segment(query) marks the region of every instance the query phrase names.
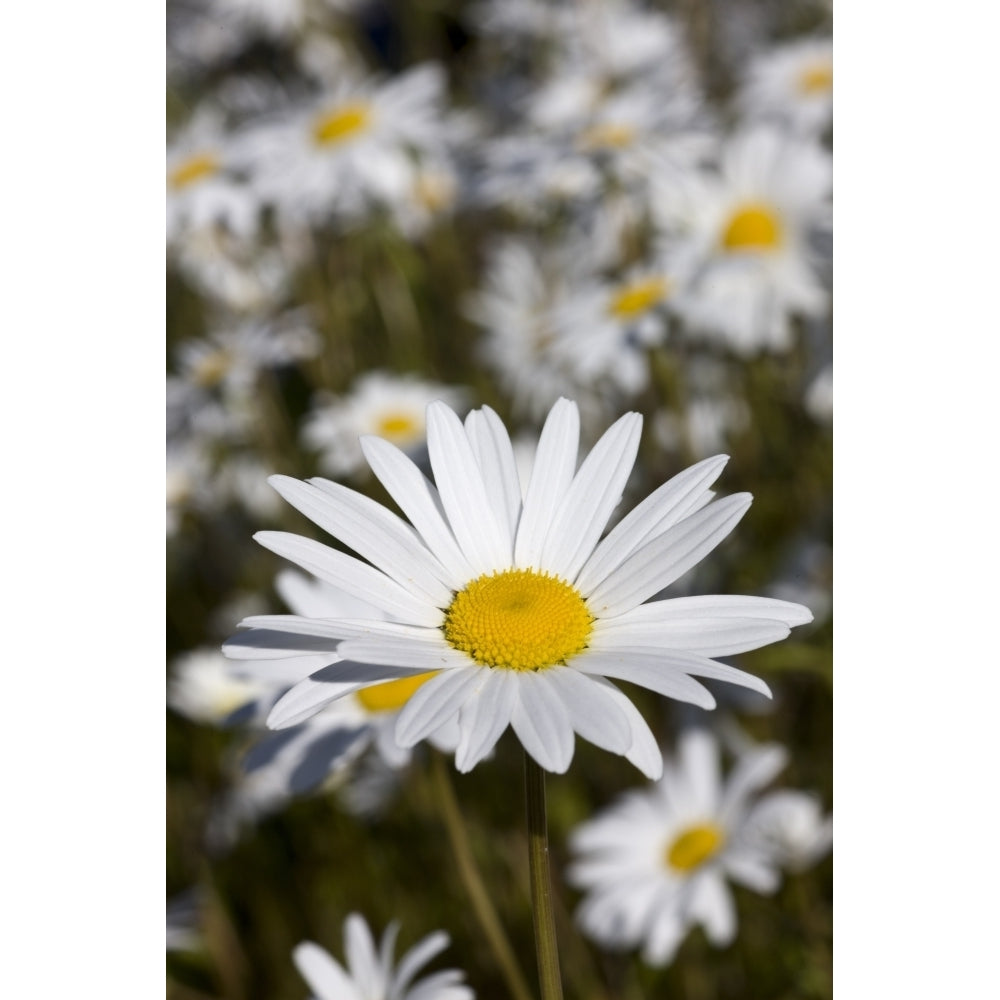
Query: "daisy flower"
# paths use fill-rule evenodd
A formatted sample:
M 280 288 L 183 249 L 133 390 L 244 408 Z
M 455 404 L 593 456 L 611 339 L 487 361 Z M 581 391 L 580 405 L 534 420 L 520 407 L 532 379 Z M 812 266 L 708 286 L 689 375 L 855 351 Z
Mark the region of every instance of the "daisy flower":
M 415 455 L 424 447 L 426 436 L 426 407 L 431 402 L 439 398 L 455 408 L 463 404 L 466 393 L 463 389 L 436 384 L 416 377 L 375 371 L 358 378 L 348 395 L 340 397 L 321 396 L 303 425 L 302 436 L 307 446 L 319 452 L 321 466 L 333 475 L 353 474 L 365 466 L 359 439 L 364 434 L 375 434 L 385 438 L 408 454 Z
M 177 359 L 180 377 L 204 390 L 219 388 L 226 393 L 246 393 L 252 389 L 260 372 L 316 357 L 321 348 L 321 340 L 302 312 L 297 310 L 276 319 L 265 322 L 249 320 L 211 331 L 206 338 L 186 340 L 177 347 Z
M 168 244 L 174 244 L 186 231 L 203 229 L 219 223 L 242 238 L 251 238 L 258 225 L 259 202 L 253 191 L 237 174 L 238 159 L 232 139 L 223 132 L 220 116 L 209 111 L 201 111 L 167 148 L 166 163 L 166 235 Z
M 231 661 L 221 654 L 217 648 L 194 650 L 176 657 L 168 685 L 167 702 L 173 710 L 196 722 L 220 725 L 231 721 L 240 710 L 261 698 L 266 692 L 268 685 L 256 679 L 237 676 Z
M 828 294 L 819 278 L 809 240 L 830 224 L 831 157 L 812 141 L 797 140 L 771 128 L 755 127 L 735 135 L 724 149 L 718 175 L 705 175 L 681 189 L 662 189 L 663 222 L 675 232 L 675 248 L 680 258 L 686 256 L 693 279 L 672 303 L 692 332 L 721 340 L 743 355 L 764 349 L 785 350 L 791 344 L 791 315 L 819 316 L 827 304 Z
M 833 90 L 832 40 L 827 38 L 801 40 L 778 46 L 759 54 L 752 60 L 738 95 L 738 105 L 746 117 L 772 120 L 803 134 L 820 134 L 831 122 Z
M 307 108 L 250 128 L 243 136 L 243 147 L 253 184 L 263 200 L 275 204 L 281 214 L 292 221 L 325 222 L 331 214 L 353 221 L 374 205 L 391 204 L 409 197 L 414 175 L 414 155 L 425 149 L 429 155 L 439 152 L 448 142 L 448 126 L 443 116 L 444 74 L 438 65 L 417 66 L 384 83 L 343 71 L 338 81 Z
M 403 747 L 411 746 L 453 719 L 461 731 L 455 757 L 459 771 L 468 771 L 488 754 L 509 725 L 540 767 L 561 774 L 573 759 L 574 733 L 605 749 L 623 755 L 649 776 L 658 776 L 663 763 L 650 730 L 628 698 L 606 678 L 619 678 L 706 708 L 715 707 L 712 695 L 695 677 L 727 680 L 769 695 L 766 683 L 715 658 L 775 642 L 812 617 L 801 605 L 755 597 L 705 596 L 651 601 L 724 539 L 751 505 L 748 493 L 715 500 L 710 488 L 727 461 L 724 455 L 701 462 L 666 483 L 599 540 L 624 490 L 638 447 L 642 416 L 630 412 L 609 428 L 577 470 L 579 411 L 570 400 L 556 402 L 543 427 L 530 481 L 522 494 L 510 439 L 500 419 L 489 407 L 471 412 L 464 423 L 441 401 L 427 407 L 428 449 L 434 484 L 393 444 L 373 436 L 361 440 L 368 464 L 410 523 L 369 498 L 328 480 L 299 481 L 278 475 L 269 480 L 287 501 L 358 554 L 362 560 L 294 534 L 262 531 L 254 537 L 266 547 L 381 609 L 389 620 L 259 616 L 240 623 L 253 631 L 242 643 L 281 655 L 307 651 L 328 657 L 329 664 L 295 686 L 272 710 L 267 723 L 276 729 L 300 723 L 337 698 L 377 683 L 429 673 L 399 714 L 394 738 Z
M 691 926 L 703 925 L 710 942 L 718 948 L 732 942 L 736 932 L 736 911 L 727 880 L 739 883 L 763 894 L 776 890 L 787 854 L 761 832 L 779 827 L 771 810 L 789 816 L 781 798 L 757 796 L 785 765 L 786 753 L 777 745 L 758 746 L 743 752 L 725 782 L 720 779 L 718 742 L 706 731 L 695 729 L 682 733 L 676 760 L 665 762 L 663 777 L 652 788 L 631 792 L 570 834 L 570 847 L 576 857 L 566 873 L 569 882 L 587 893 L 575 916 L 585 933 L 606 947 L 626 949 L 642 945 L 642 959 L 655 966 L 668 965 Z
M 473 990 L 463 982 L 464 973 L 451 969 L 435 973 L 415 982 L 416 972 L 449 945 L 449 937 L 443 930 L 432 933 L 404 954 L 397 965 L 394 959 L 395 944 L 399 929 L 398 922 L 390 923 L 377 950 L 369 928 L 361 915 L 351 913 L 344 924 L 344 950 L 348 960 L 346 969 L 317 944 L 310 942 L 299 943 L 293 954 L 295 965 L 311 989 L 314 1000 L 474 1000 Z

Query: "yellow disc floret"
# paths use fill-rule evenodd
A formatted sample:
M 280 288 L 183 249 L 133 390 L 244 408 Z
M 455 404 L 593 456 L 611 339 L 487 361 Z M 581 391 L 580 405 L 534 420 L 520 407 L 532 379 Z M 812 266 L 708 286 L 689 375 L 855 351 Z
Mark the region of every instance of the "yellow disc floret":
M 216 174 L 221 169 L 221 162 L 219 157 L 211 153 L 200 153 L 189 157 L 176 165 L 168 174 L 168 182 L 173 189 L 178 190 L 188 187 L 200 181 Z
M 782 236 L 781 222 L 776 211 L 770 206 L 760 203 L 747 203 L 732 213 L 724 230 L 721 241 L 726 250 L 772 250 L 780 244 Z
M 833 81 L 833 73 L 832 62 L 823 62 L 810 66 L 802 71 L 797 81 L 800 92 L 806 95 L 816 95 L 826 93 L 832 89 Z
M 369 127 L 372 115 L 370 106 L 362 101 L 342 105 L 332 111 L 318 117 L 313 124 L 313 137 L 316 143 L 321 146 L 330 145 L 344 141 L 364 131 Z
M 400 710 L 419 687 L 436 675 L 440 671 L 430 671 L 364 688 L 356 692 L 357 699 L 366 710 L 372 713 Z
M 668 281 L 663 278 L 648 278 L 620 287 L 613 293 L 609 307 L 610 314 L 621 319 L 632 319 L 645 312 L 664 299 L 669 291 Z
M 636 132 L 634 127 L 626 123 L 605 122 L 593 125 L 582 132 L 579 137 L 579 143 L 581 148 L 589 150 L 612 149 L 626 149 L 635 141 Z
M 376 433 L 380 436 L 396 441 L 409 441 L 419 436 L 422 430 L 423 421 L 418 419 L 411 413 L 400 411 L 390 411 L 380 415 L 376 422 Z
M 676 871 L 689 872 L 700 866 L 718 852 L 724 844 L 724 835 L 722 830 L 714 824 L 706 823 L 685 828 L 667 847 L 664 853 L 667 864 Z
M 511 570 L 479 577 L 458 593 L 446 612 L 444 635 L 450 645 L 469 654 L 478 663 L 485 666 L 525 671 L 542 669 L 566 662 L 586 647 L 594 621 L 580 592 L 560 578 L 533 570 Z

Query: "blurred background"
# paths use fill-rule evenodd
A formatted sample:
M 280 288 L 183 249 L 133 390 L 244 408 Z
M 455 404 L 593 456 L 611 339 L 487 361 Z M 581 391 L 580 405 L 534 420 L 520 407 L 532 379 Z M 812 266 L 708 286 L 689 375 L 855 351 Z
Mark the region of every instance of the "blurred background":
M 246 615 L 295 611 L 307 585 L 252 537 L 267 528 L 327 539 L 267 486 L 268 475 L 324 476 L 390 503 L 360 457 L 358 434 L 380 433 L 423 462 L 423 410 L 440 397 L 461 412 L 487 403 L 502 417 L 527 468 L 547 409 L 562 394 L 580 403 L 585 447 L 626 410 L 644 414 L 643 441 L 621 512 L 693 462 L 721 452 L 732 456 L 716 489 L 754 494 L 753 507 L 731 536 L 667 594 L 730 593 L 779 597 L 808 605 L 815 619 L 782 643 L 726 660 L 766 679 L 774 700 L 710 683 L 720 706 L 711 714 L 623 685 L 670 755 L 684 726 L 710 725 L 731 764 L 749 745 L 781 743 L 790 759 L 774 786 L 806 792 L 831 812 L 832 673 L 831 4 L 814 2 L 706 2 L 367 2 L 356 0 L 167 0 L 167 997 L 298 998 L 309 994 L 290 957 L 299 941 L 314 940 L 341 960 L 345 916 L 360 911 L 377 934 L 398 919 L 402 951 L 439 927 L 453 940 L 434 967 L 460 967 L 481 1000 L 510 995 L 469 905 L 445 826 L 435 750 L 421 744 L 409 759 L 386 762 L 369 715 L 355 714 L 323 734 L 275 740 L 262 721 L 284 686 L 236 676 L 219 648 Z M 579 740 L 569 773 L 548 778 L 550 835 L 566 996 L 601 1000 L 831 997 L 831 859 L 820 850 L 768 896 L 735 886 L 739 930 L 732 945 L 716 949 L 696 927 L 664 968 L 586 938 L 572 919 L 582 895 L 564 882 L 571 830 L 646 781 L 628 762 Z M 535 982 L 520 748 L 510 733 L 469 776 L 448 769 L 474 855 L 529 982 Z

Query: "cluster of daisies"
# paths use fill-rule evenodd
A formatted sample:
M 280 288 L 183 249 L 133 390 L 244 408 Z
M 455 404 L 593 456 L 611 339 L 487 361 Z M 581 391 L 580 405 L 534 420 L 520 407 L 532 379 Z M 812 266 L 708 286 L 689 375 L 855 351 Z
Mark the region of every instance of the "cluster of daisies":
M 168 71 L 179 110 L 168 133 L 166 242 L 175 335 L 167 341 L 167 536 L 178 561 L 207 550 L 222 595 L 170 663 L 168 706 L 189 721 L 234 732 L 235 762 L 203 834 L 212 852 L 228 851 L 253 823 L 300 796 L 334 790 L 345 811 L 377 823 L 430 748 L 485 776 L 502 738 L 516 742 L 545 771 L 568 772 L 578 737 L 631 763 L 646 782 L 575 827 L 568 840 L 578 928 L 603 949 L 636 949 L 648 965 L 665 966 L 696 925 L 719 947 L 734 940 L 737 918 L 729 883 L 766 894 L 828 852 L 832 826 L 817 796 L 771 786 L 790 756 L 776 743 L 753 743 L 732 721 L 733 706 L 767 704 L 768 684 L 724 659 L 778 642 L 827 614 L 828 592 L 803 586 L 802 559 L 828 560 L 822 538 L 798 541 L 790 588 L 773 579 L 765 597 L 706 592 L 699 569 L 751 508 L 749 493 L 716 494 L 733 439 L 755 435 L 750 371 L 781 370 L 785 404 L 823 435 L 832 413 L 830 311 L 832 47 L 826 29 L 773 44 L 728 37 L 739 57 L 721 97 L 709 94 L 689 26 L 640 1 L 479 0 L 450 25 L 465 58 L 378 66 L 388 7 L 364 0 L 177 0 L 167 5 Z M 293 962 L 319 1000 L 470 1000 L 474 992 L 456 969 L 414 978 L 449 942 L 439 930 L 395 961 L 396 923 L 377 944 L 356 912 L 344 922 L 345 969 L 317 943 L 300 944 Z M 644 715 L 623 682 L 701 712 L 721 705 L 731 727 L 686 726 L 676 740 Z M 190 949 L 199 909 L 185 898 L 167 941 Z M 244 523 L 257 527 L 253 557 L 231 536 Z M 651 448 L 669 457 L 669 476 L 642 461 Z M 307 537 L 290 507 L 335 542 Z

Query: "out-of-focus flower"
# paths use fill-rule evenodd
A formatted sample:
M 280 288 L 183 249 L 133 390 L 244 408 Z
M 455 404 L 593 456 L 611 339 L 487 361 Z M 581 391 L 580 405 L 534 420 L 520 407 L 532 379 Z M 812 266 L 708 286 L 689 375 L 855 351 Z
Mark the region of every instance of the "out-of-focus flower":
M 237 171 L 238 155 L 232 139 L 223 130 L 220 117 L 210 111 L 204 111 L 195 117 L 167 148 L 166 234 L 168 245 L 175 244 L 184 234 L 221 224 L 238 237 L 246 238 L 252 236 L 257 227 L 259 204 L 257 196 L 245 181 L 240 178 Z
M 237 676 L 230 661 L 217 648 L 205 648 L 191 651 L 176 658 L 168 685 L 167 698 L 168 705 L 179 713 L 196 722 L 218 725 L 231 721 L 239 711 L 256 702 L 268 689 L 268 685 L 256 679 Z
M 817 422 L 828 423 L 832 420 L 833 410 L 833 370 L 832 365 L 826 365 L 815 377 L 806 390 L 804 402 L 806 410 Z
M 828 852 L 832 843 L 833 829 L 832 817 L 823 815 L 821 803 L 816 796 L 794 790 L 778 790 L 767 795 L 753 808 L 747 820 L 747 838 L 755 843 L 764 844 L 780 866 L 794 872 L 800 871 L 812 865 Z
M 739 107 L 746 117 L 771 120 L 805 134 L 820 134 L 831 122 L 833 83 L 833 63 L 832 41 L 828 38 L 815 38 L 787 43 L 758 54 L 752 61 L 747 71 L 738 96 Z
M 201 947 L 202 939 L 199 927 L 203 902 L 202 893 L 197 889 L 190 889 L 168 900 L 166 904 L 166 951 L 194 951 Z
M 649 789 L 631 792 L 571 833 L 570 844 L 576 858 L 567 872 L 568 881 L 587 893 L 576 914 L 584 932 L 608 948 L 642 947 L 642 959 L 655 966 L 668 964 L 691 926 L 702 925 L 712 945 L 725 946 L 736 934 L 736 911 L 727 881 L 739 883 L 760 893 L 772 893 L 780 883 L 780 868 L 794 856 L 818 856 L 829 843 L 804 814 L 798 793 L 758 794 L 785 766 L 787 755 L 778 745 L 756 746 L 743 752 L 725 781 L 720 778 L 718 744 L 708 731 L 694 729 L 681 734 L 676 761 L 665 760 L 662 778 Z M 796 855 L 795 844 L 806 847 L 801 855 Z
M 295 965 L 311 989 L 314 1000 L 474 1000 L 474 992 L 463 982 L 465 973 L 453 969 L 437 972 L 415 982 L 414 977 L 419 970 L 449 945 L 449 937 L 443 930 L 432 933 L 404 954 L 397 965 L 393 956 L 400 923 L 394 921 L 389 925 L 376 952 L 375 944 L 366 922 L 360 915 L 351 913 L 347 918 L 344 927 L 344 951 L 347 957 L 346 969 L 317 944 L 307 941 L 297 946 L 293 954 Z
M 320 452 L 320 465 L 334 475 L 354 474 L 365 465 L 359 437 L 373 433 L 384 438 L 411 456 L 416 456 L 424 448 L 426 440 L 426 407 L 435 400 L 441 400 L 455 408 L 462 406 L 468 393 L 462 387 L 447 386 L 420 379 L 415 376 L 376 371 L 368 373 L 356 380 L 349 394 L 341 397 L 321 395 L 304 423 L 302 435 L 307 446 Z
M 315 357 L 321 348 L 321 341 L 300 311 L 294 311 L 274 321 L 263 322 L 248 320 L 231 326 L 214 330 L 204 339 L 190 339 L 182 342 L 176 350 L 180 377 L 203 389 L 219 388 L 231 393 L 246 393 L 252 389 L 260 372 Z
M 627 269 L 616 281 L 593 274 L 577 274 L 551 317 L 556 334 L 550 346 L 551 355 L 563 369 L 572 374 L 573 384 L 594 384 L 609 383 L 619 392 L 632 397 L 648 385 L 649 371 L 646 349 L 663 341 L 667 327 L 667 307 L 679 279 L 666 260 L 648 265 L 636 265 Z
M 508 239 L 494 246 L 488 258 L 484 287 L 466 298 L 465 313 L 485 330 L 478 348 L 484 363 L 494 372 L 516 411 L 540 421 L 559 397 L 571 389 L 587 425 L 605 421 L 607 379 L 590 379 L 582 383 L 576 380 L 567 359 L 576 361 L 571 352 L 555 350 L 560 338 L 556 319 L 566 299 L 580 265 L 569 257 L 576 244 L 563 251 L 544 251 L 524 240 Z
M 818 278 L 809 237 L 829 224 L 831 167 L 829 154 L 813 142 L 793 139 L 774 129 L 759 127 L 736 134 L 724 149 L 719 175 L 704 175 L 681 188 L 663 189 L 658 205 L 664 212 L 664 220 L 673 233 L 678 255 L 685 258 L 693 278 L 672 302 L 691 332 L 719 340 L 743 355 L 766 349 L 783 350 L 791 345 L 790 315 L 818 315 L 827 304 L 827 292 Z
M 778 641 L 812 615 L 800 605 L 760 598 L 720 595 L 648 601 L 701 560 L 726 537 L 751 504 L 747 493 L 716 500 L 709 488 L 727 461 L 722 455 L 687 469 L 659 489 L 599 541 L 625 486 L 637 453 L 642 417 L 627 413 L 606 432 L 577 470 L 579 415 L 576 405 L 564 398 L 553 407 L 542 431 L 531 479 L 522 497 L 511 442 L 501 421 L 490 408 L 472 411 L 464 423 L 440 401 L 428 407 L 428 449 L 435 485 L 396 447 L 376 436 L 362 439 L 364 457 L 411 524 L 365 496 L 324 479 L 304 483 L 277 475 L 270 480 L 283 497 L 371 564 L 291 533 L 259 532 L 255 538 L 272 551 L 380 608 L 390 620 L 266 616 L 244 619 L 240 645 L 276 655 L 297 648 L 329 656 L 328 665 L 298 684 L 274 707 L 267 723 L 278 729 L 300 723 L 337 698 L 391 680 L 432 673 L 401 710 L 394 735 L 401 747 L 411 746 L 457 717 L 460 732 L 455 765 L 466 772 L 490 752 L 508 725 L 542 768 L 563 773 L 572 761 L 575 733 L 611 752 L 623 755 L 649 776 L 658 777 L 663 763 L 651 733 L 631 701 L 605 678 L 613 677 L 639 684 L 664 695 L 710 708 L 715 699 L 694 677 L 722 679 L 769 695 L 763 681 L 714 659 Z
M 420 65 L 384 82 L 363 78 L 345 70 L 337 83 L 305 109 L 286 112 L 248 128 L 241 139 L 253 185 L 264 201 L 275 205 L 284 220 L 324 223 L 332 219 L 357 220 L 374 206 L 394 204 L 409 197 L 414 180 L 414 162 L 424 150 L 428 156 L 439 155 L 449 142 L 449 127 L 443 112 L 444 74 L 438 65 Z

